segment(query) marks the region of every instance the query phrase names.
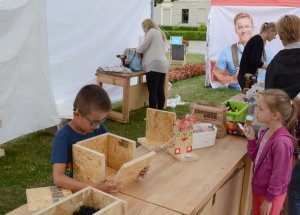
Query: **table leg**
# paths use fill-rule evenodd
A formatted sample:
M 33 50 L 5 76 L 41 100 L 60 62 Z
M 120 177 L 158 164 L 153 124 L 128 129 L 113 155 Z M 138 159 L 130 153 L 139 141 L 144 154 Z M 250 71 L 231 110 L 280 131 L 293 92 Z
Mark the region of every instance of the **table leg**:
M 124 122 L 128 122 L 129 120 L 129 91 L 130 83 L 130 79 L 126 79 L 124 84 L 123 87 L 123 106 L 122 110 L 123 116 L 123 120 Z

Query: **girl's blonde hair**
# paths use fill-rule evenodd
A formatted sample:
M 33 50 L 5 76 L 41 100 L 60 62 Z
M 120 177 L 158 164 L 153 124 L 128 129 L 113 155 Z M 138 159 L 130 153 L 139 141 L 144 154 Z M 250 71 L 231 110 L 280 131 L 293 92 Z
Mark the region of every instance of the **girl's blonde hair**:
M 154 21 L 150 19 L 146 19 L 142 22 L 142 26 L 146 33 L 152 28 L 156 29 L 160 31 L 162 35 L 163 41 L 166 41 L 166 37 L 164 33 Z
M 266 22 L 264 23 L 263 23 L 260 29 L 260 33 L 261 33 L 265 32 L 269 30 L 274 31 L 276 32 L 277 30 L 276 31 L 276 26 L 275 22 Z
M 279 36 L 281 40 L 286 42 L 288 44 L 299 41 L 300 39 L 300 19 L 298 16 L 294 15 L 286 15 L 279 19 L 279 20 L 277 23 L 277 27 Z
M 279 89 L 269 89 L 260 93 L 268 107 L 273 113 L 278 112 L 281 114 L 282 119 L 282 123 L 288 130 L 292 135 L 294 137 L 294 141 L 296 140 L 295 136 L 295 132 L 297 117 L 297 107 L 289 97 L 288 94 L 283 91 Z

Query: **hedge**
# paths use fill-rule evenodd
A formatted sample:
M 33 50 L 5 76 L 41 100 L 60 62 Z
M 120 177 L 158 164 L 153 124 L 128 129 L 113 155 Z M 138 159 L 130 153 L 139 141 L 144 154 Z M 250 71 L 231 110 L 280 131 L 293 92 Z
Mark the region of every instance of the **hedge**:
M 160 26 L 163 30 L 168 31 L 198 31 L 198 27 L 184 26 Z
M 166 35 L 169 40 L 170 36 L 183 36 L 184 39 L 191 40 L 195 40 L 206 41 L 206 32 L 204 31 L 166 31 Z

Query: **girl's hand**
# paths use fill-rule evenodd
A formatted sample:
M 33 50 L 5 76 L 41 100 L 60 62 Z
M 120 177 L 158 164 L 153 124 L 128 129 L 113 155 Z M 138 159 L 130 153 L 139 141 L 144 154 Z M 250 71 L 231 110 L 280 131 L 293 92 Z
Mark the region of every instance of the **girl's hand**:
M 268 200 L 264 200 L 261 205 L 260 210 L 260 215 L 269 215 L 269 213 L 272 207 L 272 202 L 266 201 Z
M 254 130 L 252 126 L 248 126 L 246 125 L 243 131 L 248 140 L 254 140 L 255 138 L 255 134 Z

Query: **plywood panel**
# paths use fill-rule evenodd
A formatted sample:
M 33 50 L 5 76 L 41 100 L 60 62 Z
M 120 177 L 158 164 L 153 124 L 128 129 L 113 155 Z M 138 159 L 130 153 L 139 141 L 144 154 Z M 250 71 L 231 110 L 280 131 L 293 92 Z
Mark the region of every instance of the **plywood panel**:
M 78 144 L 74 144 L 72 147 L 73 159 L 73 175 L 74 179 L 85 183 L 91 184 L 96 182 L 104 178 L 105 176 L 105 157 L 104 155 L 100 153 L 82 146 Z
M 148 91 L 146 83 L 142 83 L 144 84 L 141 84 L 130 86 L 129 91 L 129 111 L 135 110 L 145 106 L 146 105 L 147 105 L 149 98 L 148 100 L 149 94 L 148 96 Z
M 129 161 L 133 160 L 136 146 L 136 142 L 116 135 L 110 134 L 109 133 L 108 146 L 107 144 L 108 150 L 107 148 L 108 153 L 106 154 L 107 158 L 107 166 L 114 169 L 118 170 L 125 163 Z
M 26 189 L 26 193 L 28 206 L 28 211 L 31 212 L 35 212 L 48 206 L 54 203 L 59 201 L 65 197 L 70 195 L 73 193 L 69 190 L 59 188 L 55 186 L 50 186 L 52 187 L 43 187 L 28 189 Z
M 233 175 L 215 194 L 215 201 L 213 207 L 213 214 L 217 215 L 218 214 L 222 214 L 239 215 L 239 209 L 242 190 L 243 178 L 244 173 L 244 169 L 240 170 L 238 170 L 238 172 Z
M 146 139 L 140 138 L 137 140 L 146 147 L 152 150 L 157 149 L 162 145 L 169 141 L 173 137 L 174 131 L 174 127 L 176 119 L 176 116 L 174 112 L 163 111 L 149 108 L 147 109 L 146 124 Z
M 122 186 L 126 185 L 128 183 L 135 181 L 139 178 L 140 173 L 146 166 L 150 165 L 151 159 L 154 157 L 156 153 L 154 152 L 150 152 L 145 155 L 144 155 L 122 165 L 122 166 L 114 177 L 113 179 L 116 181 L 121 182 Z

